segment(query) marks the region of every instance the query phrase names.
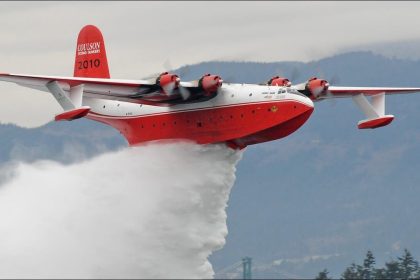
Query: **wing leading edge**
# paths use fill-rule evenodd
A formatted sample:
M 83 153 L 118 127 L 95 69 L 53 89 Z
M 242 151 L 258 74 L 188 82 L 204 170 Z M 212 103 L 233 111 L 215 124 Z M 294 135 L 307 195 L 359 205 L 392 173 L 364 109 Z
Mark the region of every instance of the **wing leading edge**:
M 334 86 L 330 86 L 328 89 L 329 94 L 323 96 L 320 98 L 333 98 L 348 97 L 352 97 L 360 94 L 364 94 L 366 96 L 370 96 L 383 93 L 388 94 L 402 94 L 409 93 L 420 92 L 420 88 L 413 88 L 391 87 L 348 87 Z
M 48 83 L 57 82 L 61 89 L 66 92 L 70 92 L 72 88 L 83 85 L 83 94 L 90 97 L 128 102 L 133 103 L 160 106 L 168 106 L 181 103 L 187 103 L 204 101 L 215 96 L 209 96 L 195 81 L 191 82 L 181 82 L 179 87 L 172 90 L 169 94 L 161 90 L 160 86 L 153 82 L 144 80 L 127 80 L 94 78 L 66 77 L 48 76 L 43 76 L 19 74 L 14 74 L 0 73 L 0 80 L 15 83 L 22 86 L 47 92 L 51 92 L 48 87 Z M 184 93 L 186 90 L 188 94 L 187 98 Z

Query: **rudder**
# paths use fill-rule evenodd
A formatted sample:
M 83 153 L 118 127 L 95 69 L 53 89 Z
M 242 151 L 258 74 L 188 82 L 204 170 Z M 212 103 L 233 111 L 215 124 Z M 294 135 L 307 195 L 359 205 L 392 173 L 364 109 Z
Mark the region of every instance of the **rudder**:
M 101 78 L 110 78 L 104 40 L 101 32 L 96 26 L 92 25 L 86 25 L 80 30 L 78 37 L 76 49 L 76 53 L 74 69 L 74 77 Z

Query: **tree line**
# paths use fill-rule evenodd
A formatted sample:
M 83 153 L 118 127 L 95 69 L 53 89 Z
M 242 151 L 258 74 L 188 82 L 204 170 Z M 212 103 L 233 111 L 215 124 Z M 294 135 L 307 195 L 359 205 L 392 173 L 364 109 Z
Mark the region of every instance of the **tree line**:
M 368 251 L 362 264 L 357 264 L 353 262 L 349 267 L 347 267 L 341 275 L 341 279 L 345 280 L 350 279 L 420 279 L 420 267 L 418 262 L 407 249 L 405 249 L 403 255 L 395 260 L 391 258 L 391 261 L 385 263 L 385 266 L 381 268 L 375 268 L 375 264 L 376 262 L 372 252 Z M 316 279 L 323 280 L 331 279 L 328 275 L 329 271 L 325 269 L 319 273 Z

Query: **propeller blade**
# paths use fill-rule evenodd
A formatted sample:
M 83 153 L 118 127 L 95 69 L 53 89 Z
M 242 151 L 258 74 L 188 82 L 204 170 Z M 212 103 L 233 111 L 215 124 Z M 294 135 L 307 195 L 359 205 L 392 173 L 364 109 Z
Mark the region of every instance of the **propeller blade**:
M 164 65 L 162 65 L 164 69 L 168 72 L 172 71 L 173 69 L 172 65 L 169 58 L 167 58 L 163 64 Z
M 190 66 L 188 65 L 184 65 L 186 66 L 181 67 L 179 74 L 179 76 L 184 78 L 185 80 L 185 77 L 189 75 L 190 71 Z
M 338 85 L 336 84 L 340 83 L 340 78 L 339 76 L 335 74 L 335 75 L 332 76 L 330 80 L 329 78 L 330 84 Z
M 180 86 L 179 85 L 179 90 L 181 95 L 183 99 L 184 100 L 190 99 L 189 98 L 191 95 L 188 89 L 184 87 Z
M 296 82 L 296 80 L 300 78 L 301 74 L 301 71 L 297 68 L 296 67 L 294 68 L 293 69 L 290 76 L 290 81 L 292 82 Z
M 160 75 L 161 73 L 154 73 L 145 77 L 141 78 L 141 80 L 154 81 L 152 82 L 156 81 L 156 80 Z
M 321 86 L 316 88 L 313 90 L 313 93 L 315 97 L 319 97 L 324 90 L 324 87 Z
M 329 103 L 333 106 L 337 105 L 336 104 L 336 100 L 335 96 L 330 92 L 332 91 L 327 90 L 324 98 L 325 99 L 331 100 L 331 103 Z

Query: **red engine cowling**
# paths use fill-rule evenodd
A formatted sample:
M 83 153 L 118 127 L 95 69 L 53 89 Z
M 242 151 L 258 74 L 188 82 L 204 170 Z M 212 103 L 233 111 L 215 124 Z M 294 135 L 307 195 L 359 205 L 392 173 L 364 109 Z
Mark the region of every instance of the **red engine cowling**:
M 216 75 L 207 74 L 203 76 L 202 77 L 199 81 L 199 86 L 203 89 L 206 94 L 212 94 L 216 92 L 222 85 L 223 81 L 221 77 Z
M 314 77 L 310 79 L 309 79 L 305 87 L 305 94 L 309 97 L 314 100 L 318 98 L 322 95 L 327 94 L 329 83 L 325 80 Z
M 160 86 L 162 90 L 165 94 L 170 95 L 174 89 L 178 88 L 180 81 L 179 77 L 175 74 L 171 74 L 167 72 L 163 72 L 165 73 L 160 74 L 156 81 L 156 84 Z
M 291 83 L 289 79 L 278 76 L 273 76 L 267 83 L 268 85 L 275 86 L 285 86 L 290 87 L 291 85 Z

